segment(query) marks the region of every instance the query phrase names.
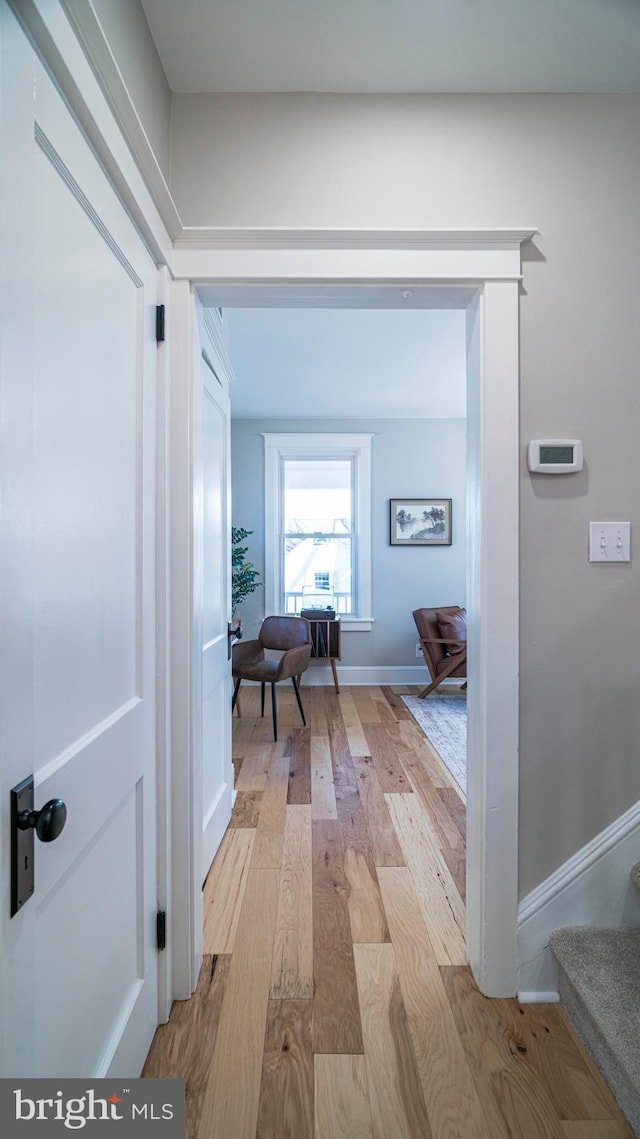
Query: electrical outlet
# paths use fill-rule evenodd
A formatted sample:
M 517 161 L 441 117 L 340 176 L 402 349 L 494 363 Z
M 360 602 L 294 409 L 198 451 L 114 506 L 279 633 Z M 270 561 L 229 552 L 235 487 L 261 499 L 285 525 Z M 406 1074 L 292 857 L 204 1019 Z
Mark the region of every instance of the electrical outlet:
M 421 658 L 422 655 L 421 644 L 418 642 L 415 647 L 416 649 L 416 658 Z

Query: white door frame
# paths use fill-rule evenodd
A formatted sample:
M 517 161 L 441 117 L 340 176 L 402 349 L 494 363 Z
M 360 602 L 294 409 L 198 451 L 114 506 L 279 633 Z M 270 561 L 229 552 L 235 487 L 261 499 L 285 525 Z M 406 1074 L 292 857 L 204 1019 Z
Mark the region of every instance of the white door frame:
M 219 303 L 232 296 L 246 304 L 264 302 L 267 289 L 272 303 L 286 303 L 332 287 L 360 287 L 382 292 L 439 287 L 467 297 L 468 403 L 468 494 L 469 734 L 467 937 L 470 964 L 481 991 L 490 996 L 513 996 L 516 992 L 518 868 L 519 530 L 519 292 L 521 276 L 520 246 L 536 230 L 402 232 L 185 230 L 175 243 L 174 274 L 217 295 Z

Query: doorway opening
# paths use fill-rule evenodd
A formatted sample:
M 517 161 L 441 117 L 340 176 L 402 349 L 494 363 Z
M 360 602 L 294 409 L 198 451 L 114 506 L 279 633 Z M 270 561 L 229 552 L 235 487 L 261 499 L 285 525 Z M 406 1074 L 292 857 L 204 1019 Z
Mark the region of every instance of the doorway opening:
M 241 720 L 233 719 L 237 799 L 231 826 L 205 888 L 204 955 L 230 953 L 247 876 L 237 866 L 281 868 L 287 805 L 309 805 L 315 822 L 348 816 L 359 831 L 357 853 L 346 830 L 341 836 L 350 898 L 351 926 L 355 940 L 379 941 L 386 925 L 375 866 L 406 863 L 393 828 L 404 828 L 401 807 L 394 824 L 384 796 L 415 790 L 436 820 L 441 876 L 447 878 L 449 894 L 440 901 L 457 916 L 450 926 L 443 912 L 443 952 L 446 963 L 464 963 L 464 816 L 466 695 L 455 675 L 430 702 L 419 699 L 428 677 L 411 611 L 425 606 L 466 608 L 466 316 L 459 290 L 432 290 L 415 298 L 411 289 L 381 298 L 353 291 L 346 297 L 294 307 L 221 308 L 234 380 L 231 386 L 232 524 L 247 531 L 248 559 L 259 568 L 263 585 L 240 608 L 245 640 L 254 641 L 267 614 L 332 613 L 331 627 L 314 621 L 311 628 L 327 643 L 316 647 L 301 688 L 311 730 L 303 732 L 293 694 L 279 696 L 279 751 L 273 753 L 271 720 L 258 715 L 257 691 L 243 696 Z M 273 979 L 272 993 L 290 996 L 314 978 L 298 978 L 293 989 L 282 962 L 283 977 Z M 441 732 L 421 734 L 422 708 Z M 457 729 L 456 766 L 446 767 L 453 753 L 451 728 Z M 406 508 L 398 516 L 398 495 Z
M 411 280 L 412 306 L 464 310 L 469 414 L 468 449 L 468 601 L 470 634 L 469 670 L 477 700 L 470 705 L 469 744 L 471 783 L 469 790 L 468 924 L 467 929 L 470 963 L 483 992 L 493 995 L 515 992 L 516 862 L 504 860 L 505 848 L 515 850 L 517 828 L 517 502 L 517 283 L 500 281 L 469 285 L 418 282 Z M 389 308 L 406 303 L 405 288 L 387 284 L 342 285 L 257 283 L 199 286 L 202 305 L 219 308 L 300 307 Z M 492 670 L 498 651 L 501 655 L 501 677 Z M 497 640 L 487 636 L 489 626 L 498 630 Z M 490 369 L 492 384 L 480 382 Z M 506 463 L 511 468 L 512 478 L 505 478 Z M 489 805 L 492 797 L 500 802 L 497 809 Z M 489 516 L 494 523 L 490 534 L 487 528 Z M 245 280 L 246 267 L 239 277 Z

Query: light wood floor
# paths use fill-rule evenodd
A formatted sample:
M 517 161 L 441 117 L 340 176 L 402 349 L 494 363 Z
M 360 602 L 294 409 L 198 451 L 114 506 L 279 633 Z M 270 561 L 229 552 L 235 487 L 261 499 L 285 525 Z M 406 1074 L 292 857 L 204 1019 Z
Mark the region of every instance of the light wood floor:
M 205 958 L 195 996 L 174 1006 L 169 1024 L 157 1030 L 143 1075 L 187 1079 L 188 1139 L 529 1139 L 621 1139 L 632 1136 L 609 1091 L 557 1005 L 520 1006 L 516 1000 L 487 1000 L 478 993 L 464 958 L 465 810 L 455 785 L 399 699 L 400 688 L 302 689 L 309 727 L 301 728 L 293 693 L 279 685 L 280 741 L 272 743 L 270 717 L 259 718 L 259 688 L 242 690 L 242 719 L 234 718 L 234 761 L 238 794 L 231 823 L 205 885 Z

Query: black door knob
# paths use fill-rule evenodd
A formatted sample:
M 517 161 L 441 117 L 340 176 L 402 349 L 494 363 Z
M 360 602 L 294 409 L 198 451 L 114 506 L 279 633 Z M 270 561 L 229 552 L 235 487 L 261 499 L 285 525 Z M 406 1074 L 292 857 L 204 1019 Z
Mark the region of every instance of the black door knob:
M 67 807 L 62 799 L 52 799 L 40 810 L 24 811 L 18 815 L 17 822 L 19 829 L 25 830 L 30 828 L 34 828 L 39 839 L 44 842 L 51 842 L 58 838 L 65 826 L 67 815 Z

